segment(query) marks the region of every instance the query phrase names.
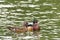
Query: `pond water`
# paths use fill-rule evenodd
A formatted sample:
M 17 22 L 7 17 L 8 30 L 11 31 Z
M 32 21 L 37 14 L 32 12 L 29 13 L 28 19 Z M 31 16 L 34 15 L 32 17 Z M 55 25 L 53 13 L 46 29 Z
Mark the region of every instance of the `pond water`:
M 60 0 L 0 0 L 0 36 L 9 36 L 13 35 L 13 33 L 9 32 L 7 28 L 5 27 L 10 26 L 19 26 L 20 27 L 21 26 L 23 21 L 26 20 L 30 21 L 31 19 L 31 22 L 34 17 L 37 19 L 38 19 L 39 23 L 39 25 L 41 28 L 39 36 L 40 34 L 40 40 L 60 40 Z M 32 39 L 28 39 L 28 38 L 25 40 L 30 40 Z M 34 38 L 33 40 L 35 40 Z M 26 35 L 26 37 L 27 37 L 27 36 Z M 3 38 L 4 37 L 2 37 L 2 38 Z M 33 38 L 33 37 L 32 36 L 32 38 Z M 0 38 L 0 40 L 1 40 L 1 39 Z M 19 38 L 19 40 L 20 40 L 20 39 Z M 21 38 L 21 40 L 22 40 L 22 39 Z M 36 38 L 36 40 L 37 40 L 37 39 Z

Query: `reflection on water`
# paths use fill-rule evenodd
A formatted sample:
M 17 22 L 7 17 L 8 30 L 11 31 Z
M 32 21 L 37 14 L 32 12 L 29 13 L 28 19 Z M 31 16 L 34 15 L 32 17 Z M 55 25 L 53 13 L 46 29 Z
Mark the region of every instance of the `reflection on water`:
M 59 40 L 60 36 L 60 30 L 59 32 L 60 28 L 59 25 L 60 27 L 60 9 L 59 5 L 60 7 L 59 3 L 60 5 L 60 0 L 54 0 L 56 1 L 50 0 L 12 0 L 14 1 L 10 0 L 0 0 L 0 35 L 6 35 L 4 36 L 13 35 L 8 31 L 9 30 L 5 28 L 8 26 L 21 26 L 22 22 L 25 20 L 29 20 L 29 21 L 33 19 L 34 17 L 38 19 L 39 21 L 40 26 L 41 28 L 40 35 L 40 39 L 43 40 Z M 36 39 L 31 39 L 34 40 Z M 2 36 L 2 38 L 3 38 L 3 37 Z M 33 38 L 33 37 L 32 36 L 32 38 Z

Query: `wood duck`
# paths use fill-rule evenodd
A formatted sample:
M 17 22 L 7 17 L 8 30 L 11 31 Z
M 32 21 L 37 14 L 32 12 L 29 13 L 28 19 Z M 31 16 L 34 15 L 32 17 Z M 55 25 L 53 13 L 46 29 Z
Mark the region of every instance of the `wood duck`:
M 34 19 L 33 22 L 24 22 L 24 27 L 20 28 L 16 27 L 7 27 L 8 29 L 16 33 L 23 33 L 29 31 L 39 31 L 40 29 L 38 22 L 38 20 Z
M 31 31 L 34 30 L 32 31 L 36 31 L 40 30 L 39 23 L 38 25 L 38 21 L 39 20 L 35 19 L 31 22 L 27 22 L 26 26 L 27 24 L 26 28 Z
M 37 31 L 40 30 L 39 23 L 38 25 L 38 21 L 39 20 L 35 19 L 33 21 L 33 31 Z

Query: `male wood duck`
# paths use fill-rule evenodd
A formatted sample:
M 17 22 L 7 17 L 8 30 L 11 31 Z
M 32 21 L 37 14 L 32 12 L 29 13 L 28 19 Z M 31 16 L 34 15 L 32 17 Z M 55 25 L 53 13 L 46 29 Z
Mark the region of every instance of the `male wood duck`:
M 23 33 L 28 31 L 32 32 L 30 31 L 39 31 L 40 29 L 38 22 L 38 20 L 34 19 L 33 22 L 24 22 L 23 26 L 25 26 L 21 28 L 15 27 L 7 27 L 8 29 L 16 33 Z
M 40 29 L 39 24 L 37 19 L 34 19 L 33 22 L 33 31 L 39 31 Z
M 25 24 L 25 27 L 30 31 L 39 31 L 40 29 L 38 22 L 38 21 L 39 20 L 35 19 L 31 22 L 25 22 L 28 24 Z

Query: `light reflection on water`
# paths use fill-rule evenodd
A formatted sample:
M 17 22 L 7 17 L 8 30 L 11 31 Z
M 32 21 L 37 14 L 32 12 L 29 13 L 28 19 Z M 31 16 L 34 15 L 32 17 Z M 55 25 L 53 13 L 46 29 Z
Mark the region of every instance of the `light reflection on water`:
M 58 0 L 55 2 L 54 0 L 54 2 L 51 0 L 47 1 L 49 0 L 42 1 L 44 0 L 34 0 L 36 1 L 32 0 L 34 1 L 30 0 L 21 1 L 17 0 L 19 1 L 15 0 L 13 2 L 10 0 L 9 1 L 7 0 L 2 1 L 2 0 L 0 2 L 0 28 L 1 26 L 0 31 L 0 35 L 8 35 L 6 34 L 10 35 L 12 34 L 8 34 L 10 33 L 6 30 L 3 29 L 7 29 L 4 27 L 11 26 L 20 26 L 23 21 L 25 20 L 29 20 L 29 21 L 35 17 L 39 20 L 39 23 L 41 28 L 40 35 L 40 39 L 43 40 L 59 40 L 60 36 L 59 32 L 60 33 L 59 31 L 60 29 L 59 25 L 60 27 L 60 10 L 59 12 L 60 8 L 59 5 L 60 7 L 59 2 Z M 34 38 L 33 40 L 35 40 Z M 56 38 L 58 39 L 55 39 Z

